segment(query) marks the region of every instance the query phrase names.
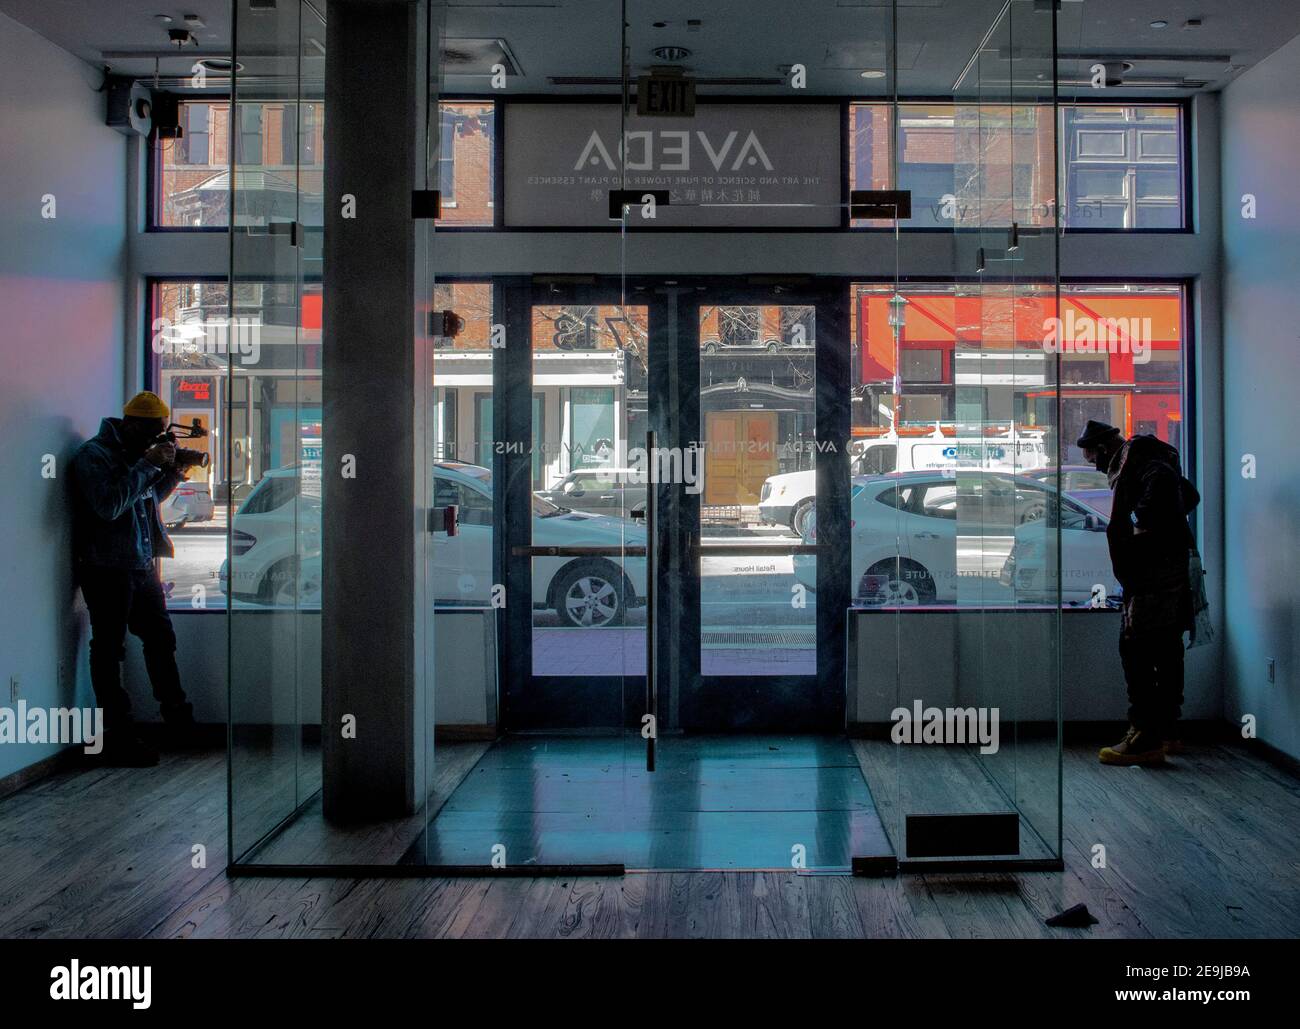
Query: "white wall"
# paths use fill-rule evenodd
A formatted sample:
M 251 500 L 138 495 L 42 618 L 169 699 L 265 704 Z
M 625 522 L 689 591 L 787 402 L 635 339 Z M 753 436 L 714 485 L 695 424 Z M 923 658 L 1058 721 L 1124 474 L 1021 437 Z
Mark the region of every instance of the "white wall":
M 1222 106 L 1224 361 L 1224 426 L 1226 595 L 1226 664 L 1225 715 L 1235 720 L 1248 713 L 1256 716 L 1259 738 L 1295 757 L 1300 757 L 1300 543 L 1300 403 L 1300 207 L 1296 202 L 1296 163 L 1300 150 L 1300 41 L 1297 37 L 1244 75 L 1224 92 Z M 1242 477 L 1242 461 L 1253 454 L 1258 472 L 1253 480 Z M 1257 217 L 1243 218 L 1243 195 L 1254 195 Z M 1268 683 L 1267 659 L 1276 661 L 1275 682 Z
M 102 415 L 120 412 L 124 389 L 124 268 L 126 237 L 126 139 L 105 126 L 101 74 L 4 15 L 0 15 L 0 305 L 4 363 L 0 381 L 0 577 L 4 598 L 0 629 L 0 705 L 10 705 L 9 677 L 20 676 L 22 696 L 30 706 L 90 705 L 84 610 L 76 611 L 71 583 L 70 510 L 66 495 L 66 462 L 78 442 L 95 431 Z M 0 746 L 0 777 L 20 769 L 57 751 L 54 745 L 4 744 Z M 57 459 L 57 477 L 42 479 L 42 457 L 49 453 Z M 41 218 L 42 197 L 54 196 L 56 218 Z

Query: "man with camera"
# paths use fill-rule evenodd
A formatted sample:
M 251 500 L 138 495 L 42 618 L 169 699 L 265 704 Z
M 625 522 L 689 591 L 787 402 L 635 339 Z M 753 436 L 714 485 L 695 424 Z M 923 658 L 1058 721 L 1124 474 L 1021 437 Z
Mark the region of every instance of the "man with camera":
M 130 700 L 120 681 L 127 631 L 141 638 L 147 671 L 170 736 L 181 746 L 194 743 L 193 711 L 182 688 L 175 657 L 176 639 L 166 607 L 166 598 L 154 566 L 155 558 L 175 556 L 158 508 L 186 475 L 187 469 L 206 460 L 200 452 L 179 450 L 168 428 L 169 408 L 156 394 L 141 391 L 125 405 L 122 418 L 103 418 L 98 434 L 80 445 L 71 462 L 74 515 L 74 570 L 90 615 L 90 669 L 92 685 L 104 717 L 104 742 L 100 760 L 113 766 L 142 767 L 158 764 L 158 753 L 137 737 L 132 721 Z

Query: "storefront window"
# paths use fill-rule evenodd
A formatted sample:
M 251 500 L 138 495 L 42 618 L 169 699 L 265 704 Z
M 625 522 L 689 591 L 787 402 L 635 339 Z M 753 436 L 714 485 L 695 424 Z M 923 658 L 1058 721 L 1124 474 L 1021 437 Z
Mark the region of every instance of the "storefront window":
M 175 547 L 175 558 L 163 562 L 163 578 L 175 607 L 218 609 L 224 605 L 222 578 L 229 499 L 238 510 L 268 508 L 286 488 L 303 491 L 304 510 L 318 510 L 322 453 L 320 353 L 321 297 L 319 284 L 308 284 L 300 297 L 292 283 L 250 282 L 236 284 L 233 318 L 226 281 L 156 281 L 151 289 L 148 353 L 151 360 L 151 386 L 170 405 L 172 421 L 187 426 L 197 420 L 207 436 L 179 443 L 209 453 L 209 466 L 195 469 L 161 510 Z
M 1018 105 L 1014 108 L 980 107 L 977 126 L 961 125 L 963 138 L 977 130 L 981 139 L 1012 134 L 1016 163 L 1009 171 L 1015 182 L 957 183 L 977 165 L 956 151 L 958 109 L 954 105 L 900 103 L 896 125 L 891 133 L 892 105 L 868 102 L 852 104 L 850 119 L 850 175 L 853 189 L 892 189 L 891 146 L 897 150 L 898 187 L 912 192 L 912 217 L 902 223 L 903 228 L 950 228 L 977 219 L 987 226 L 993 211 L 965 211 L 957 194 L 1016 198 L 1015 211 L 996 212 L 996 222 L 1029 226 L 1051 225 L 1054 217 L 1051 107 Z M 1184 227 L 1183 174 L 1183 109 L 1179 106 L 1130 104 L 1069 104 L 1061 107 L 1060 143 L 1065 202 L 1064 226 L 1075 229 L 1176 229 Z M 1008 167 L 981 163 L 978 174 L 1008 178 Z M 855 219 L 854 226 L 880 227 L 889 222 Z
M 273 221 L 297 220 L 306 225 L 321 225 L 321 212 L 297 209 L 295 203 L 318 204 L 323 188 L 324 104 L 318 101 L 295 104 L 268 101 L 239 103 L 235 146 L 241 196 L 237 220 L 239 225 L 261 225 Z M 163 228 L 226 229 L 229 224 L 230 175 L 229 171 L 230 103 L 223 101 L 183 101 L 180 105 L 181 139 L 156 142 L 153 226 Z M 442 193 L 443 213 L 438 225 L 487 226 L 493 225 L 493 161 L 495 104 L 479 102 L 445 101 L 440 104 L 442 145 L 439 156 L 439 187 Z
M 891 285 L 854 285 L 852 466 L 855 486 L 866 488 L 888 471 L 933 476 L 936 492 L 966 457 L 977 461 L 983 474 L 1017 504 L 1016 518 L 1053 508 L 1045 498 L 1056 488 L 1058 442 L 1064 509 L 1082 525 L 1092 515 L 1092 529 L 1080 528 L 1062 544 L 1064 604 L 1087 605 L 1091 583 L 1109 581 L 1105 541 L 1093 531 L 1110 515 L 1110 493 L 1104 476 L 1089 465 L 1074 443 L 1089 418 L 1114 424 L 1127 436 L 1147 432 L 1183 450 L 1185 292 L 1179 285 L 1061 285 L 1059 316 L 1051 290 L 1008 298 L 963 285 L 910 286 L 898 295 Z M 943 605 L 953 601 L 958 573 L 956 541 L 926 522 L 940 517 L 920 500 L 906 509 L 917 518 L 909 559 L 925 570 L 924 588 L 911 602 Z M 1028 573 L 1003 564 L 1015 539 L 985 535 L 981 540 L 985 597 L 992 602 L 1001 588 L 1006 604 L 1035 599 L 1024 591 Z M 870 506 L 855 507 L 855 565 L 877 571 L 868 559 L 873 539 L 889 537 L 899 527 Z M 983 392 L 985 409 L 1006 414 L 977 438 L 963 439 L 956 397 L 976 390 Z M 1055 358 L 1060 352 L 1059 439 Z M 995 329 L 1003 346 L 982 338 Z M 880 602 L 869 590 L 857 602 Z

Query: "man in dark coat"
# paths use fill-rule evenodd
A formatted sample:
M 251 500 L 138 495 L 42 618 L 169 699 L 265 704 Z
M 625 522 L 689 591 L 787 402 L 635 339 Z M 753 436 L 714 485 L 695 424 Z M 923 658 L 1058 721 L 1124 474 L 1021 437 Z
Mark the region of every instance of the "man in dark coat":
M 1183 703 L 1183 632 L 1192 630 L 1193 616 L 1189 561 L 1195 546 L 1187 516 L 1201 500 L 1195 488 L 1181 473 L 1178 450 L 1153 435 L 1142 434 L 1125 441 L 1117 427 L 1090 420 L 1077 443 L 1090 461 L 1107 474 L 1114 497 L 1107 537 L 1114 574 L 1123 589 L 1120 654 L 1128 689 L 1130 727 L 1122 741 L 1099 752 L 1102 764 L 1145 765 L 1162 763 Z
M 130 701 L 120 679 L 128 630 L 141 639 L 151 686 L 172 736 L 185 742 L 193 736 L 192 709 L 181 686 L 175 657 L 176 641 L 154 559 L 174 555 L 159 514 L 159 506 L 185 476 L 176 463 L 176 443 L 158 439 L 166 428 L 169 409 L 155 393 L 139 393 L 125 406 L 123 418 L 104 418 L 96 436 L 81 444 L 70 463 L 73 492 L 75 573 L 88 609 L 91 624 L 90 679 L 104 719 L 103 763 L 139 767 L 157 764 L 159 755 L 137 737 L 133 726 Z

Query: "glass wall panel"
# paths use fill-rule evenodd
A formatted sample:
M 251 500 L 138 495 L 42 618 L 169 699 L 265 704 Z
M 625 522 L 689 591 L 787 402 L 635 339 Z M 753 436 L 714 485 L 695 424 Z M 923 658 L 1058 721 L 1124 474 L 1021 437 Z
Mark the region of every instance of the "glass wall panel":
M 425 829 L 410 858 L 430 867 L 619 869 L 624 859 L 625 678 L 644 674 L 644 558 L 624 552 L 640 540 L 629 516 L 645 490 L 625 474 L 629 427 L 645 416 L 632 397 L 646 349 L 646 311 L 621 306 L 616 247 L 606 248 L 600 289 L 538 284 L 557 268 L 546 247 L 508 273 L 465 253 L 454 231 L 498 224 L 496 177 L 499 110 L 524 89 L 524 73 L 505 40 L 525 22 L 563 23 L 584 42 L 583 69 L 617 76 L 621 40 L 619 4 L 604 4 L 586 11 L 477 9 L 434 1 L 420 7 L 428 32 L 428 115 L 423 130 L 421 175 L 438 195 L 439 217 L 418 222 L 417 336 L 423 357 L 420 393 L 429 476 L 421 504 L 433 520 L 426 540 L 423 579 L 426 643 Z M 455 508 L 455 530 L 448 531 L 447 511 Z
M 325 25 L 310 3 L 291 3 L 254 16 L 242 2 L 236 5 L 237 50 L 247 56 L 225 111 L 235 110 L 236 122 L 223 137 L 220 105 L 208 107 L 207 164 L 229 158 L 220 183 L 205 180 L 191 188 L 194 216 L 186 223 L 204 225 L 221 215 L 221 203 L 203 199 L 209 185 L 216 196 L 228 192 L 231 248 L 231 281 L 182 289 L 173 334 L 189 337 L 224 304 L 229 329 L 214 436 L 219 454 L 212 467 L 212 480 L 226 516 L 228 555 L 217 573 L 227 604 L 230 653 L 230 820 L 232 861 L 282 863 L 307 859 L 303 841 L 272 835 L 281 825 L 320 804 L 320 669 L 322 390 L 320 279 L 322 226 L 321 167 Z M 173 390 L 184 390 L 189 380 L 169 373 L 168 360 L 161 371 Z M 204 157 L 193 138 L 187 152 L 190 167 Z
M 899 860 L 906 863 L 1029 860 L 1055 861 L 1059 854 L 1058 614 L 1057 359 L 1043 340 L 1056 312 L 1054 73 L 1052 7 L 1013 0 L 983 5 L 983 26 L 964 69 L 955 69 L 952 104 L 897 106 L 893 180 L 912 192 L 912 226 L 950 229 L 952 280 L 932 287 L 916 282 L 860 283 L 851 288 L 854 305 L 852 557 L 849 660 L 850 716 L 869 725 L 889 720 L 889 743 L 865 743 L 871 786 Z M 908 69 L 898 69 L 898 91 L 915 95 Z M 900 40 L 908 40 L 911 12 L 899 9 Z M 1011 572 L 1021 560 L 1030 565 L 1022 587 Z M 898 244 L 907 261 L 914 236 Z

